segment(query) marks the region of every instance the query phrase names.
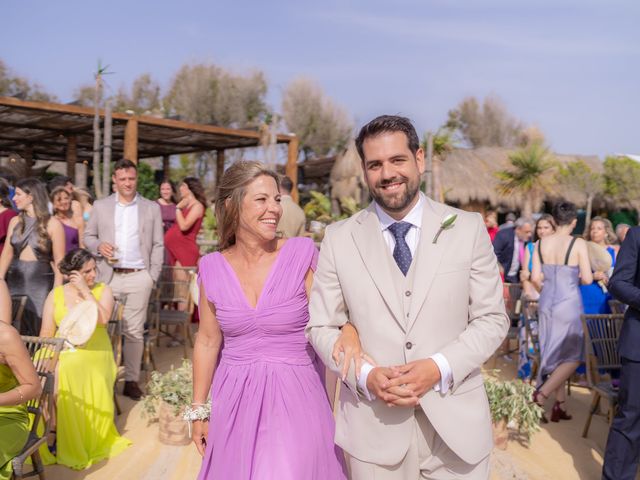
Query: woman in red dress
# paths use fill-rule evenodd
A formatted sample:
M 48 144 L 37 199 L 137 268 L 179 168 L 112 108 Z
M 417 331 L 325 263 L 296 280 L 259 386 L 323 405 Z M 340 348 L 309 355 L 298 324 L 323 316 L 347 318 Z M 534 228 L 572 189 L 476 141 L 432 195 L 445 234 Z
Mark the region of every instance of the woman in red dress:
M 8 230 L 8 226 L 11 219 L 15 216 L 17 216 L 17 212 L 13 210 L 11 201 L 9 197 L 9 184 L 2 178 L 0 178 L 0 254 L 4 246 L 5 240 Z
M 206 200 L 203 187 L 200 181 L 194 177 L 187 177 L 179 184 L 179 191 L 181 199 L 176 206 L 176 221 L 165 234 L 164 239 L 165 247 L 168 253 L 168 264 L 172 266 L 196 267 L 199 257 L 199 250 L 196 240 L 205 214 Z

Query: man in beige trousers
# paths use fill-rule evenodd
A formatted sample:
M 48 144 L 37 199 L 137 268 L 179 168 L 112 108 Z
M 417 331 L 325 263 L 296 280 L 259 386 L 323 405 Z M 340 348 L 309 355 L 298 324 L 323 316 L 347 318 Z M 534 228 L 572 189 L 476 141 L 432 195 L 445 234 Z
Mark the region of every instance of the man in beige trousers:
M 377 366 L 364 364 L 357 376 L 352 365 L 342 387 L 336 422 L 336 443 L 346 451 L 352 480 L 389 479 L 487 479 L 489 475 L 489 455 L 493 445 L 489 407 L 479 368 L 503 341 L 508 328 L 497 262 L 482 217 L 432 201 L 419 191 L 425 160 L 415 129 L 407 118 L 382 115 L 363 127 L 356 141 L 373 202 L 368 208 L 326 229 L 311 295 L 307 336 L 327 366 L 340 372 L 330 356 L 341 327 L 348 321 L 357 328 L 364 351 L 377 362 Z
M 150 293 L 161 272 L 164 255 L 163 230 L 160 208 L 157 203 L 146 199 L 137 193 L 137 166 L 132 162 L 125 159 L 116 162 L 112 179 L 115 190 L 114 194 L 95 202 L 84 235 L 85 245 L 91 252 L 98 255 L 98 280 L 108 283 L 116 296 L 126 296 L 123 318 L 125 384 L 123 394 L 135 400 L 139 400 L 143 394 L 138 384 L 142 357 L 144 348 L 143 341 L 144 324 L 146 320 Z

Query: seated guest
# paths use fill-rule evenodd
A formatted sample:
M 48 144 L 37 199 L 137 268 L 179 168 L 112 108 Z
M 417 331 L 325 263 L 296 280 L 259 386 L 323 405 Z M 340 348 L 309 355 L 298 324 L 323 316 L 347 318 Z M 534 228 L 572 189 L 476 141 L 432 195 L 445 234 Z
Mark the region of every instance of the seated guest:
M 50 199 L 52 203 L 54 216 L 61 222 L 65 233 L 65 254 L 72 250 L 83 246 L 84 220 L 78 221 L 77 217 L 74 217 L 71 208 L 72 196 L 62 187 L 56 187 L 50 194 Z
M 12 478 L 12 468 L 11 461 L 23 448 L 27 440 L 29 432 L 29 418 L 26 406 L 26 402 L 38 396 L 41 391 L 41 384 L 28 353 L 18 333 L 11 325 L 11 302 L 7 284 L 0 279 L 0 480 L 7 480 Z
M 301 236 L 305 234 L 306 217 L 302 208 L 295 202 L 291 196 L 291 192 L 293 188 L 293 183 L 289 177 L 283 176 L 280 185 L 281 197 L 282 215 L 278 225 L 277 231 L 286 238 Z
M 508 283 L 519 283 L 519 273 L 524 261 L 525 245 L 530 239 L 532 235 L 534 226 L 532 220 L 521 217 L 515 221 L 513 226 L 500 229 L 493 240 L 493 246 L 501 271 L 504 275 L 504 281 Z
M 59 267 L 67 281 L 64 285 L 54 288 L 46 299 L 40 336 L 51 337 L 55 335 L 60 323 L 71 307 L 82 301 L 96 302 L 98 310 L 98 320 L 96 329 L 85 345 L 63 351 L 60 355 L 57 369 L 56 422 L 56 459 L 44 447 L 40 451 L 45 464 L 55 463 L 62 464 L 74 469 L 84 469 L 99 461 L 117 455 L 132 443 L 118 434 L 114 422 L 114 411 L 113 392 L 117 370 L 110 340 L 106 329 L 114 304 L 111 288 L 103 283 L 96 283 L 96 261 L 86 249 L 75 249 L 66 254 Z

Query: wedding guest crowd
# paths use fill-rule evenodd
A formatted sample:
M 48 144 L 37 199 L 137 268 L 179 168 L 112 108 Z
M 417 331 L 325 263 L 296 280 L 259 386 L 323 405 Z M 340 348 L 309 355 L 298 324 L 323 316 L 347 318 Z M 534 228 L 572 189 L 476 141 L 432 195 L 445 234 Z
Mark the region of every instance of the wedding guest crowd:
M 505 282 L 510 283 L 519 283 L 519 273 L 524 260 L 525 249 L 525 245 L 531 238 L 533 231 L 533 222 L 529 219 L 522 217 L 516 220 L 512 226 L 508 226 L 499 230 L 496 235 L 493 242 L 494 250 Z
M 291 196 L 291 192 L 293 188 L 293 182 L 288 176 L 282 176 L 280 183 L 280 190 L 281 194 L 280 201 L 282 209 L 282 215 L 278 224 L 278 231 L 285 237 L 305 236 L 306 217 L 302 208 L 295 202 Z
M 194 177 L 185 177 L 179 185 L 180 201 L 174 206 L 175 222 L 166 232 L 164 236 L 164 244 L 168 254 L 168 264 L 172 266 L 195 267 L 200 256 L 196 238 L 200 230 L 205 213 L 207 203 L 203 187 L 200 181 Z
M 9 184 L 4 178 L 0 178 L 0 254 L 1 256 L 11 219 L 17 215 L 17 213 L 13 208 L 13 204 L 9 195 Z

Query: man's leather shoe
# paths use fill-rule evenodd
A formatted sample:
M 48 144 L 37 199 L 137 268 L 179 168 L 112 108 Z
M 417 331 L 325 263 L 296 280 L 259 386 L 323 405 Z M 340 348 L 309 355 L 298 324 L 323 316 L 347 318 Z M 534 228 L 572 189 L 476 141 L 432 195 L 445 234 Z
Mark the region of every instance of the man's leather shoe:
M 132 381 L 125 381 L 125 383 L 123 391 L 123 395 L 127 396 L 136 401 L 140 400 L 144 394 L 143 393 L 136 382 Z

